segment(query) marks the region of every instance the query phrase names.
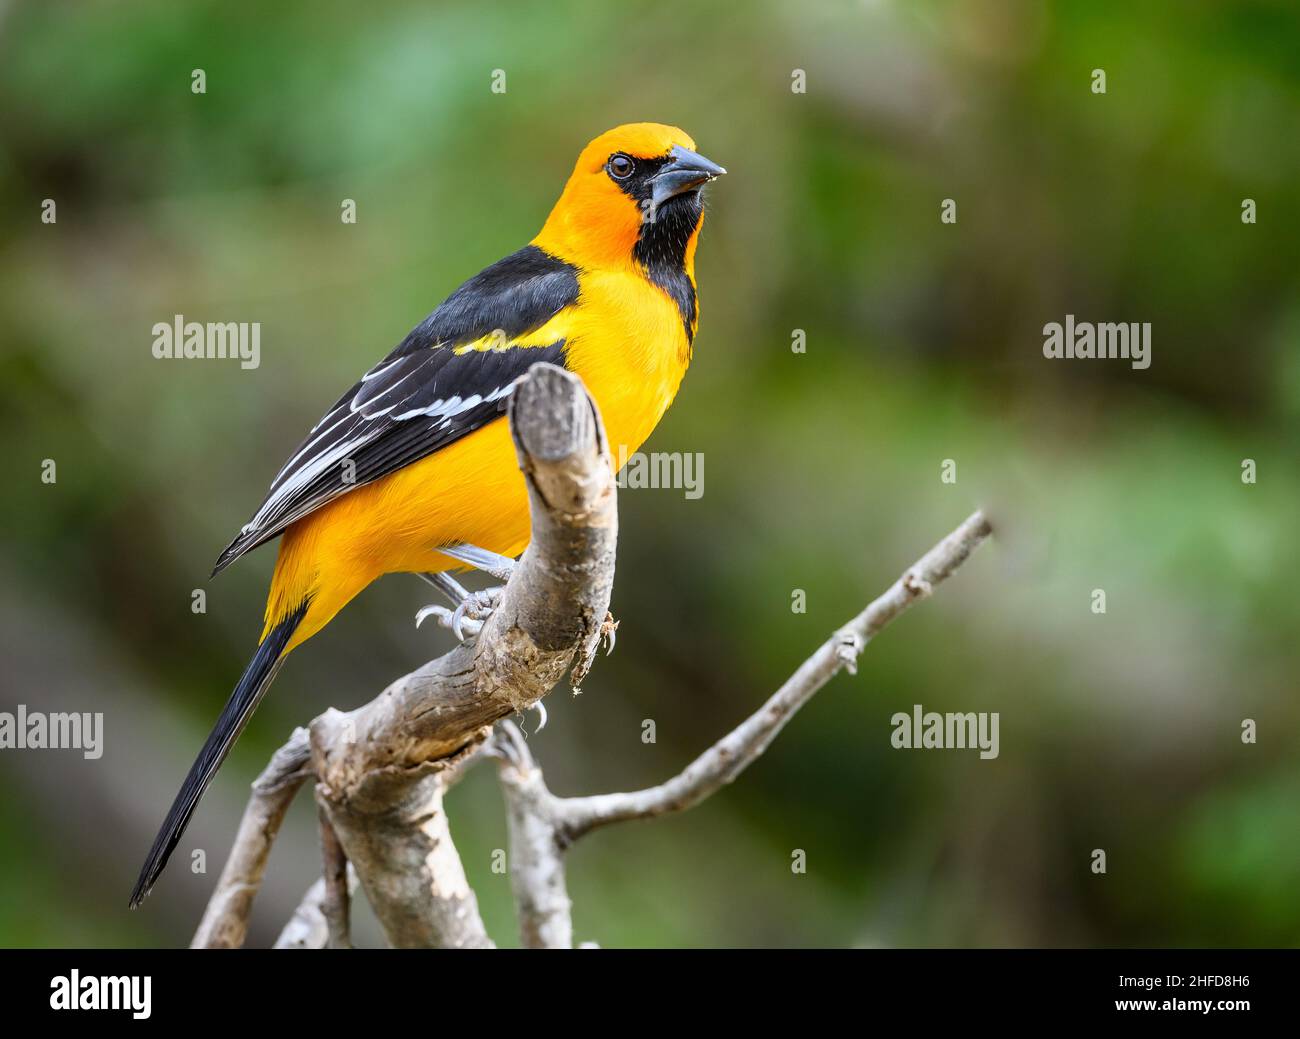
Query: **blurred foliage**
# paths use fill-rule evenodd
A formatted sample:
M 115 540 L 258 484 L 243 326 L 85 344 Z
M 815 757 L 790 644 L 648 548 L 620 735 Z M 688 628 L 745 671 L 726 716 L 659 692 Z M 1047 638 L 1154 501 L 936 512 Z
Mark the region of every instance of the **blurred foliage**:
M 678 123 L 732 172 L 713 188 L 698 264 L 703 319 L 688 380 L 649 448 L 704 453 L 705 496 L 630 490 L 620 500 L 619 647 L 573 699 L 560 690 L 534 747 L 558 793 L 583 793 L 659 782 L 756 705 L 831 631 L 977 504 L 993 508 L 1000 533 L 939 595 L 872 644 L 856 677 L 838 677 L 739 782 L 688 815 L 593 836 L 570 857 L 578 936 L 610 945 L 1295 944 L 1300 938 L 1296 805 L 1300 418 L 1300 11 L 1290 2 L 918 2 L 602 5 L 570 3 L 11 4 L 0 22 L 0 421 L 13 468 L 3 511 L 4 702 L 105 711 L 109 748 L 98 763 L 33 752 L 0 752 L 0 944 L 136 944 L 186 941 L 227 846 L 247 783 L 290 728 L 332 704 L 350 708 L 447 643 L 409 620 L 428 592 L 409 577 L 381 581 L 290 662 L 223 772 L 174 865 L 143 912 L 125 912 L 126 892 L 173 790 L 257 637 L 272 551 L 258 552 L 208 586 L 210 561 L 252 511 L 279 463 L 329 402 L 463 279 L 533 236 L 586 139 L 622 121 Z M 452 796 L 453 827 L 495 937 L 513 941 L 507 880 L 488 869 L 505 832 L 491 771 L 479 770 Z M 935 710 L 1001 711 L 1001 757 L 892 751 L 889 716 L 917 702 Z M 262 367 L 154 361 L 149 328 L 174 316 L 262 322 Z M 1043 360 L 1041 326 L 1064 318 L 1152 322 L 1153 366 Z M 313 809 L 302 797 L 273 860 L 253 940 L 268 942 L 314 867 Z M 193 847 L 209 852 L 207 876 L 185 871 Z M 1108 875 L 1089 872 L 1091 849 L 1107 849 Z M 341 199 L 357 199 L 357 225 L 339 222 Z M 1258 720 L 1259 744 L 1240 743 L 1244 717 Z M 939 222 L 942 199 L 958 201 L 957 225 Z M 957 485 L 939 482 L 942 459 L 958 461 Z M 39 222 L 44 198 L 58 200 L 58 224 Z M 1108 613 L 1089 612 L 1092 588 L 1107 590 Z M 1240 482 L 1245 457 L 1258 460 L 1258 485 Z M 58 460 L 58 484 L 40 483 L 44 458 Z M 208 613 L 190 612 L 195 587 L 208 588 Z M 792 849 L 808 852 L 808 874 L 791 874 Z M 190 93 L 191 69 L 206 70 L 207 94 Z M 1242 199 L 1257 200 L 1258 223 L 1241 224 Z M 790 612 L 792 589 L 808 591 L 807 614 Z M 657 721 L 658 743 L 640 743 L 643 718 Z M 807 70 L 808 93 L 791 93 L 792 69 Z M 1095 67 L 1107 70 L 1106 95 L 1088 89 Z M 790 352 L 794 328 L 807 331 L 807 354 Z

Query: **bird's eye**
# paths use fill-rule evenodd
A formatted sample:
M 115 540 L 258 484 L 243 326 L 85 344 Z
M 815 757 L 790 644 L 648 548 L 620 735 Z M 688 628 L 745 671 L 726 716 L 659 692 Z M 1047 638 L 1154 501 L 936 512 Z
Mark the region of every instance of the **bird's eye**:
M 635 164 L 630 157 L 622 153 L 616 153 L 607 161 L 607 170 L 612 177 L 618 180 L 626 180 L 634 172 Z

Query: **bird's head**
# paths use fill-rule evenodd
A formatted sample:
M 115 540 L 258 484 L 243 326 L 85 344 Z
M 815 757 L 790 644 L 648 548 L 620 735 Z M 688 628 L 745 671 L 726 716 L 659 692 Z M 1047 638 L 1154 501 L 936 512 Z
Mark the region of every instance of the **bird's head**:
M 599 136 L 584 148 L 562 194 L 534 244 L 587 267 L 615 267 L 633 262 L 635 253 L 659 252 L 657 238 L 673 252 L 693 253 L 695 238 L 703 217 L 702 187 L 727 171 L 696 152 L 693 139 L 677 127 L 653 123 L 624 124 Z

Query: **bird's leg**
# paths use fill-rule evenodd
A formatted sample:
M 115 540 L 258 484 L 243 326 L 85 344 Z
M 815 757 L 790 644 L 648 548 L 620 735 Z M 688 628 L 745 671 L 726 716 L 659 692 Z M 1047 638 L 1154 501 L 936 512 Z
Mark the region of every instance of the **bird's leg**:
M 471 594 L 449 574 L 440 572 L 438 573 L 420 573 L 416 575 L 443 593 L 451 602 L 453 606 L 457 606 Z M 420 621 L 417 617 L 417 627 Z
M 417 627 L 430 616 L 436 617 L 439 624 L 450 629 L 460 640 L 478 633 L 489 615 L 499 604 L 503 588 L 497 587 L 471 593 L 447 573 L 419 575 L 449 598 L 455 607 L 450 610 L 440 605 L 425 606 L 416 614 Z M 512 559 L 469 544 L 460 544 L 437 550 L 442 554 L 499 578 L 507 582 L 516 564 Z
M 439 553 L 463 563 L 473 568 L 487 573 L 504 582 L 509 580 L 516 564 L 513 559 L 467 543 L 438 548 Z

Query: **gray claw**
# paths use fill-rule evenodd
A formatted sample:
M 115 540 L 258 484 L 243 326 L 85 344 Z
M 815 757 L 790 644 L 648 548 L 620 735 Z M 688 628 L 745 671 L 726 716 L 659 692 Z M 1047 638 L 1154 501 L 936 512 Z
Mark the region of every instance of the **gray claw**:
M 462 629 L 462 625 L 466 618 L 466 613 L 472 599 L 467 598 L 458 605 L 453 612 L 450 619 L 450 626 L 453 633 L 459 641 L 464 641 L 465 635 Z
M 446 607 L 436 604 L 423 607 L 417 613 L 415 617 L 415 624 L 418 629 L 424 621 L 431 616 L 438 617 L 441 622 L 445 622 L 445 618 L 450 617 L 450 612 Z
M 416 613 L 416 624 L 417 628 L 430 617 L 436 618 L 438 624 L 453 631 L 461 642 L 467 637 L 475 635 L 481 630 L 482 622 L 469 612 L 474 606 L 468 603 L 462 603 L 454 611 L 439 604 L 425 606 Z
M 600 635 L 601 639 L 606 642 L 606 656 L 610 655 L 614 650 L 616 642 L 616 634 L 619 622 L 615 620 L 611 614 L 607 613 L 606 617 L 602 625 Z

